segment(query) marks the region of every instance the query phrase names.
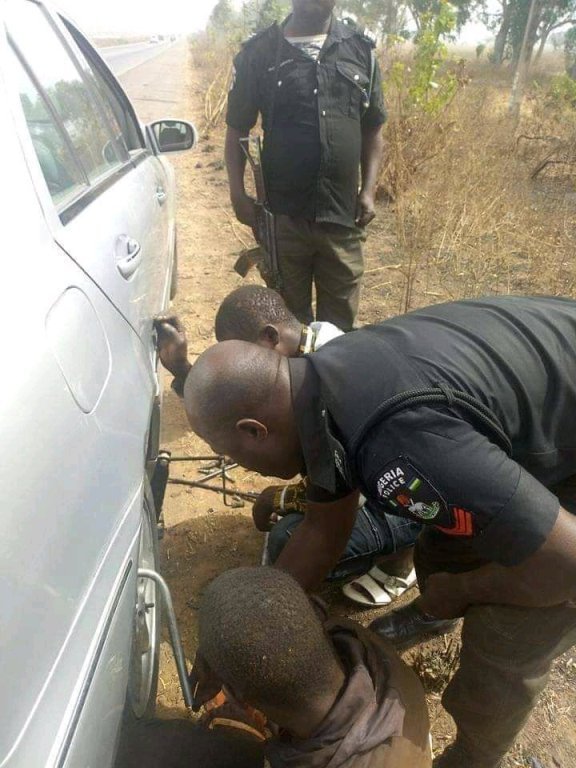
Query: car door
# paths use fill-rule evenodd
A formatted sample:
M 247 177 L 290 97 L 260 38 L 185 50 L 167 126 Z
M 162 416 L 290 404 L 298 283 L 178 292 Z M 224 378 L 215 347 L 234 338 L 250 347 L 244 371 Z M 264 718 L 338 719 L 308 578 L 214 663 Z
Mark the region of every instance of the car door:
M 75 192 L 57 199 L 56 216 L 50 218 L 54 236 L 61 246 L 102 289 L 150 347 L 153 316 L 166 307 L 169 290 L 171 263 L 166 177 L 162 163 L 148 150 L 132 109 L 119 87 L 112 90 L 105 66 L 95 67 L 98 57 L 88 60 L 62 22 L 41 5 L 30 0 L 7 0 L 7 29 L 11 42 L 32 80 L 42 91 L 47 109 L 73 152 L 78 182 Z M 36 150 L 47 153 L 36 138 Z M 52 168 L 52 174 L 63 171 Z

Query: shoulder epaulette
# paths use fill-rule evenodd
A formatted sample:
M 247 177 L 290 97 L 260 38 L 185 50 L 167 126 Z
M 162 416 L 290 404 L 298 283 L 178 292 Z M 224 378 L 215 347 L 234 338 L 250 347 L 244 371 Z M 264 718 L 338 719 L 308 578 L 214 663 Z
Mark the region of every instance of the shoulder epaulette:
M 368 42 L 372 47 L 376 47 L 377 43 L 377 37 L 372 31 L 366 28 L 362 31 L 358 31 L 359 36 Z
M 367 28 L 360 28 L 355 20 L 350 17 L 344 17 L 339 20 L 352 30 L 357 35 L 365 41 L 369 43 L 372 47 L 376 47 L 377 43 L 377 39 L 375 34 Z

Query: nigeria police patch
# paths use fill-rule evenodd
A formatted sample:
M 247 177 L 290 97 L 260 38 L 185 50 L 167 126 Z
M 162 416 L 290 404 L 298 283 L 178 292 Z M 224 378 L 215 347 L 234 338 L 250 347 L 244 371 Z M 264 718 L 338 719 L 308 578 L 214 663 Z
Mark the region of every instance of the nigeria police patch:
M 385 503 L 392 511 L 404 516 L 410 516 L 424 523 L 430 522 L 436 525 L 450 525 L 452 521 L 447 504 L 442 496 L 434 487 L 406 458 L 402 456 L 388 464 L 381 470 L 376 481 L 376 492 L 381 503 Z

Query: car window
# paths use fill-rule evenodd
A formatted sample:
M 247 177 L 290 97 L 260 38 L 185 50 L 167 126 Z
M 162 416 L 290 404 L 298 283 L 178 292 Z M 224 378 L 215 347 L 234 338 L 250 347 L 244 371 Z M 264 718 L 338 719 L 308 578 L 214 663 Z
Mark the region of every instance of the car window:
M 86 178 L 75 158 L 70 146 L 43 98 L 14 52 L 10 51 L 10 57 L 14 81 L 19 94 L 22 107 L 38 160 L 52 198 L 58 207 L 79 194 L 88 186 Z
M 41 7 L 29 2 L 10 3 L 7 26 L 10 38 L 25 62 L 37 86 L 41 91 L 66 132 L 84 170 L 92 183 L 122 165 L 124 161 L 106 116 L 87 86 L 61 39 Z
M 126 160 L 130 154 L 125 134 L 128 132 L 122 129 L 119 117 L 125 124 L 125 117 L 120 111 L 113 108 L 113 103 L 110 90 L 97 71 L 92 69 L 80 51 L 78 51 L 78 56 L 84 70 L 86 79 L 90 81 L 94 90 L 98 95 L 100 99 L 108 120 L 110 124 L 113 128 L 115 140 L 118 146 L 118 151 Z
M 130 152 L 139 151 L 144 148 L 140 130 L 132 109 L 121 91 L 117 92 L 109 81 L 109 73 L 101 71 L 102 64 L 89 44 L 77 30 L 65 19 L 61 19 L 73 39 L 71 42 L 75 55 L 83 68 L 85 75 L 99 95 L 105 107 L 108 117 L 123 145 Z

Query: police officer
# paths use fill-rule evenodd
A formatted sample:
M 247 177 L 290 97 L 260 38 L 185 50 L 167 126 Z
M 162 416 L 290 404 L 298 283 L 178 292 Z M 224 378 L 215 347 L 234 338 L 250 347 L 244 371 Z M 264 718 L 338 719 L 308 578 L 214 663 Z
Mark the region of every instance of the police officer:
M 383 616 L 374 628 L 405 646 L 418 640 L 439 622 L 465 616 L 460 666 L 444 695 L 444 704 L 457 723 L 457 741 L 436 762 L 443 768 L 495 768 L 518 734 L 546 682 L 553 659 L 576 643 L 576 340 L 576 301 L 556 298 L 498 297 L 429 307 L 335 339 L 313 355 L 291 360 L 244 342 L 224 342 L 208 350 L 191 369 L 185 385 L 185 404 L 192 428 L 219 452 L 260 473 L 288 478 L 303 470 L 309 477 L 307 514 L 276 562 L 308 589 L 315 588 L 341 555 L 355 518 L 360 490 L 374 505 L 424 523 L 424 532 L 417 543 L 416 562 L 422 594 L 414 606 Z
M 239 140 L 247 136 L 261 114 L 264 134 L 263 164 L 270 210 L 277 215 L 279 263 L 285 299 L 291 311 L 305 324 L 312 322 L 312 283 L 316 289 L 318 321 L 328 321 L 345 330 L 352 329 L 357 312 L 363 267 L 362 248 L 365 226 L 375 217 L 374 197 L 383 145 L 381 127 L 385 119 L 381 80 L 372 40 L 333 16 L 334 0 L 292 0 L 293 12 L 281 25 L 275 24 L 249 40 L 235 59 L 234 81 L 229 95 L 227 117 L 226 157 L 232 205 L 240 222 L 254 227 L 254 200 L 246 194 L 244 183 L 245 158 Z

